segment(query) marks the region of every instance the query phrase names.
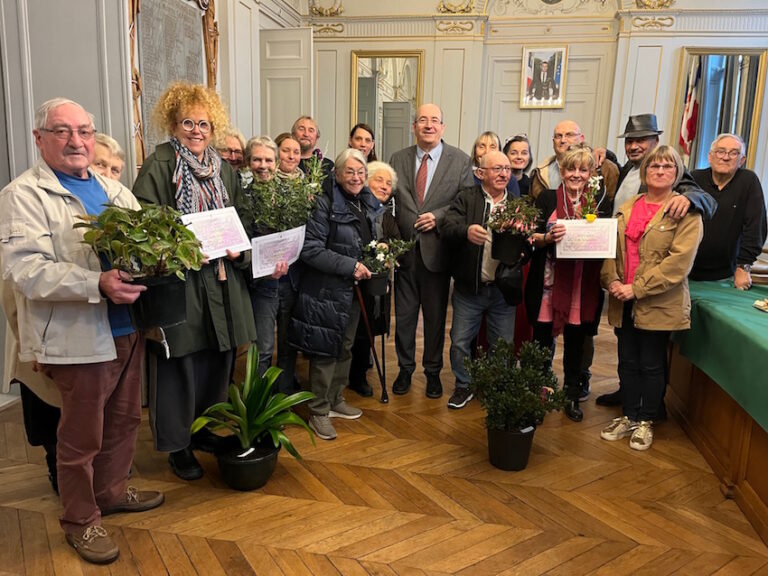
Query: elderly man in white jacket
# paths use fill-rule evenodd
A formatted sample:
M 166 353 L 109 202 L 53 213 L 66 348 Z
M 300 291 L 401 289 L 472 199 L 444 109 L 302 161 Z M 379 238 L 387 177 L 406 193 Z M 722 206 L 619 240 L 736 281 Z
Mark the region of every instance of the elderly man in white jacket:
M 140 369 L 144 348 L 143 336 L 133 329 L 126 305 L 134 302 L 145 288 L 125 282 L 117 270 L 103 271 L 100 259 L 82 240 L 82 230 L 72 228 L 82 214 L 98 214 L 108 203 L 135 208 L 139 205 L 129 190 L 118 182 L 108 180 L 88 170 L 93 158 L 94 138 L 93 119 L 78 103 L 60 98 L 46 102 L 36 111 L 34 138 L 43 159 L 0 191 L 0 268 L 5 289 L 13 293 L 12 309 L 6 311 L 9 318 L 16 318 L 19 362 L 30 363 L 52 379 L 60 393 L 62 406 L 57 449 L 59 488 L 63 511 L 61 522 L 68 543 L 86 560 L 97 563 L 112 562 L 120 552 L 101 524 L 101 516 L 109 513 L 147 510 L 163 503 L 163 494 L 126 487 L 141 415 L 140 398 Z

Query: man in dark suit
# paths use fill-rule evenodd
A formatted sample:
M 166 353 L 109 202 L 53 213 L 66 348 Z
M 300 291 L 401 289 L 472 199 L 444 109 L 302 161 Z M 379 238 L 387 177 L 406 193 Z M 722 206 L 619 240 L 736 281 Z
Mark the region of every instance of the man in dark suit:
M 436 104 L 423 104 L 417 111 L 413 124 L 416 145 L 396 152 L 389 162 L 398 175 L 398 186 L 395 194 L 397 210 L 396 219 L 402 239 L 416 239 L 416 246 L 402 263 L 395 280 L 396 333 L 395 342 L 400 371 L 393 387 L 394 394 L 406 394 L 410 388 L 412 375 L 416 368 L 415 355 L 415 337 L 420 307 L 424 318 L 424 349 L 422 361 L 427 381 L 426 396 L 439 399 L 443 392 L 439 374 L 442 368 L 446 312 L 449 292 L 450 276 L 439 233 L 444 215 L 459 190 L 473 185 L 470 157 L 460 150 L 441 141 L 445 126 L 441 109 Z
M 528 96 L 537 99 L 547 99 L 551 97 L 557 97 L 556 85 L 552 76 L 548 68 L 548 62 L 541 62 L 538 72 L 535 72 L 530 86 Z

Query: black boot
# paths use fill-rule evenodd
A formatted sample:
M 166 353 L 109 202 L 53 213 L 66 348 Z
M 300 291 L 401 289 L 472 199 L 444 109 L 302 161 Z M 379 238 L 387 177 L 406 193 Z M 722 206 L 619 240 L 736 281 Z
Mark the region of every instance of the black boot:
M 46 454 L 46 462 L 48 469 L 48 478 L 55 493 L 59 494 L 58 484 L 57 467 L 56 444 L 45 444 L 44 447 Z
M 589 396 L 591 391 L 590 385 L 591 373 L 588 371 L 586 371 L 581 373 L 579 381 L 580 387 L 579 400 L 582 401 L 586 400 Z
M 581 422 L 583 419 L 583 411 L 579 408 L 579 399 L 574 399 L 567 404 L 565 408 L 565 413 L 567 417 L 571 420 L 575 422 Z

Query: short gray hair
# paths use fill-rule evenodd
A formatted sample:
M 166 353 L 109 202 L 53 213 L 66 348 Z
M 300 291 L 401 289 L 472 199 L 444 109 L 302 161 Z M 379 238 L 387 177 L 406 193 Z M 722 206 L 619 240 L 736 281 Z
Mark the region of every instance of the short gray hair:
M 710 147 L 710 152 L 714 151 L 720 141 L 726 138 L 732 138 L 736 140 L 740 143 L 741 151 L 741 156 L 745 156 L 746 146 L 744 141 L 741 136 L 733 133 L 721 133 L 715 138 Z
M 115 139 L 108 135 L 103 133 L 95 133 L 95 143 L 107 147 L 113 156 L 117 156 L 120 160 L 125 161 L 125 154 L 119 143 Z
M 70 104 L 81 108 L 89 116 L 91 123 L 91 127 L 95 129 L 95 123 L 93 114 L 89 113 L 82 105 L 72 100 L 61 97 L 56 97 L 45 102 L 36 110 L 34 120 L 34 127 L 36 130 L 45 129 L 50 112 L 60 106 Z
M 384 162 L 380 161 L 375 161 L 368 163 L 367 167 L 368 173 L 368 177 L 366 180 L 366 187 L 368 184 L 368 179 L 376 174 L 381 171 L 387 171 L 390 175 L 393 191 L 397 186 L 398 179 L 396 171 L 388 164 Z
M 344 168 L 350 159 L 354 159 L 362 163 L 363 166 L 367 169 L 367 162 L 361 151 L 353 148 L 345 148 L 336 158 L 334 165 L 336 172 L 338 172 Z
M 230 137 L 234 138 L 238 140 L 242 148 L 245 149 L 246 145 L 246 141 L 244 136 L 241 131 L 233 127 L 229 127 L 223 134 L 222 139 L 222 144 L 225 138 Z
M 263 147 L 272 150 L 275 156 L 275 160 L 279 161 L 279 151 L 277 146 L 273 140 L 268 136 L 260 136 L 258 137 L 253 137 L 249 139 L 245 147 L 245 163 L 249 165 L 254 148 L 259 147 Z

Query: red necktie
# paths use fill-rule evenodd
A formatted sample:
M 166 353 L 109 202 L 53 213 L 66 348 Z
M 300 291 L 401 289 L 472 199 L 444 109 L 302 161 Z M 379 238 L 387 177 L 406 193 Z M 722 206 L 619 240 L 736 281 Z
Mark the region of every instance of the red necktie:
M 427 161 L 430 157 L 429 154 L 424 154 L 416 178 L 416 189 L 419 205 L 420 207 L 423 203 L 425 194 L 427 178 Z

